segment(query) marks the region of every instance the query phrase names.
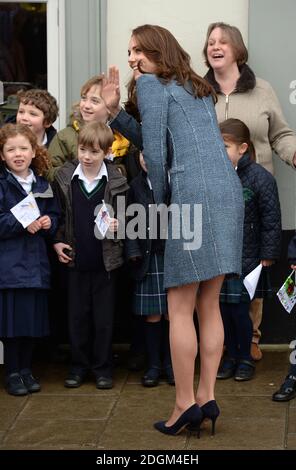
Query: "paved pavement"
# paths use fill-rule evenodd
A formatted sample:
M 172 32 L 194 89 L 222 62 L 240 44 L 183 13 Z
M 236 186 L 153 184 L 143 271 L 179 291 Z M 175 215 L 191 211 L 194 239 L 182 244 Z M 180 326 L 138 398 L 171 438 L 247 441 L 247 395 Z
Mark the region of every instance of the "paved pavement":
M 118 352 L 121 365 L 116 367 L 114 373 L 115 387 L 111 390 L 97 390 L 92 377 L 78 389 L 65 389 L 63 383 L 67 370 L 67 365 L 44 361 L 37 365 L 35 370 L 41 381 L 42 392 L 24 397 L 11 397 L 0 387 L 0 450 L 63 450 L 188 450 L 236 449 L 245 450 L 272 450 L 296 449 L 296 399 L 286 403 L 276 403 L 271 401 L 271 395 L 279 386 L 287 370 L 289 352 L 265 350 L 263 360 L 257 365 L 255 378 L 249 382 L 238 383 L 232 379 L 217 382 L 217 401 L 221 409 L 221 415 L 217 421 L 215 437 L 210 436 L 210 424 L 205 424 L 199 440 L 185 431 L 177 436 L 167 436 L 156 431 L 152 426 L 153 422 L 168 417 L 174 398 L 174 388 L 162 381 L 158 387 L 150 389 L 145 388 L 140 384 L 141 372 L 129 372 L 125 366 L 126 353 L 122 350 Z M 0 366 L 1 378 L 3 384 L 3 366 Z

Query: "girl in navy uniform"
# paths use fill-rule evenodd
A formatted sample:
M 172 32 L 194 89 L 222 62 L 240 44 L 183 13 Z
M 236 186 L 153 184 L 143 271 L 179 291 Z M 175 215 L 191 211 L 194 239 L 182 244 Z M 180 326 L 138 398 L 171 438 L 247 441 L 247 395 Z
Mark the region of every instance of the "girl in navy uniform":
M 50 237 L 56 231 L 58 215 L 58 208 L 50 185 L 41 175 L 48 169 L 49 163 L 46 150 L 38 146 L 36 137 L 28 127 L 20 124 L 7 124 L 0 131 L 0 155 L 5 167 L 0 175 L 0 337 L 4 344 L 4 357 L 6 376 L 6 388 L 9 394 L 18 396 L 40 391 L 40 385 L 32 374 L 32 356 L 35 338 L 49 335 L 47 304 L 47 290 L 50 286 L 50 272 L 46 246 L 46 238 Z M 33 194 L 40 212 L 40 217 L 32 222 L 25 228 L 13 214 L 10 210 L 27 197 L 29 193 Z
M 133 310 L 135 314 L 146 318 L 144 327 L 146 348 L 148 359 L 148 370 L 142 378 L 142 384 L 147 387 L 153 387 L 158 385 L 162 370 L 169 385 L 174 385 L 174 377 L 171 362 L 169 339 L 169 329 L 168 318 L 167 295 L 163 285 L 163 274 L 165 241 L 158 237 L 154 239 L 150 238 L 151 227 L 148 216 L 149 208 L 154 201 L 151 183 L 147 175 L 147 168 L 142 154 L 140 154 L 140 164 L 143 171 L 131 182 L 128 199 L 129 204 L 137 203 L 142 205 L 146 212 L 146 238 L 129 239 L 127 233 L 126 246 L 126 254 L 130 264 L 132 276 L 135 280 L 135 286 L 133 304 Z
M 253 328 L 249 310 L 251 300 L 248 292 L 244 286 L 243 279 L 260 264 L 263 266 L 255 297 L 260 298 L 265 297 L 271 293 L 268 269 L 280 256 L 281 242 L 281 216 L 278 192 L 275 178 L 264 168 L 255 162 L 255 150 L 250 138 L 249 128 L 241 121 L 237 119 L 228 119 L 220 124 L 220 128 L 228 155 L 242 183 L 245 205 L 244 231 L 242 261 L 242 277 L 234 279 L 225 279 L 220 296 L 220 307 L 224 324 L 225 342 L 227 353 L 221 364 L 217 375 L 217 379 L 226 379 L 234 376 L 234 380 L 241 381 L 249 380 L 254 376 L 255 365 L 250 354 Z

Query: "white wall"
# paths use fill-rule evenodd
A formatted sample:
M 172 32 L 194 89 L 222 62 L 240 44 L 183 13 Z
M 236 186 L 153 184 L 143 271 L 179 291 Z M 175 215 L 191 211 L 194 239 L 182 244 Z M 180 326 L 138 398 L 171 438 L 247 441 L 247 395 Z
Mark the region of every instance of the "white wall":
M 183 47 L 191 56 L 193 65 L 196 71 L 202 76 L 206 70 L 203 62 L 202 53 L 206 33 L 209 23 L 216 21 L 223 21 L 237 26 L 241 31 L 247 44 L 248 40 L 248 0 L 212 0 L 208 4 L 203 0 L 107 0 L 107 65 L 117 65 L 121 73 L 121 86 L 123 98 L 126 96 L 125 85 L 128 81 L 130 76 L 127 60 L 127 52 L 129 39 L 133 28 L 145 23 L 156 24 L 167 28 L 173 33 Z

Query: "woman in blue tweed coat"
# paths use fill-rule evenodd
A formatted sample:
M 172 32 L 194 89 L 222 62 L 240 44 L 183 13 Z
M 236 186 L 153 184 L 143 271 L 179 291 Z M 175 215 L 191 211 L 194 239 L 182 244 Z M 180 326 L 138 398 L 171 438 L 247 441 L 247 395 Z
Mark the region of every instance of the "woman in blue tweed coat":
M 214 397 L 215 380 L 223 345 L 223 328 L 219 307 L 219 294 L 225 274 L 240 273 L 244 209 L 241 184 L 227 156 L 217 123 L 214 106 L 214 93 L 209 85 L 191 69 L 189 57 L 169 31 L 159 26 L 145 25 L 133 30 L 129 46 L 129 64 L 135 73 L 129 88 L 129 105 L 138 107 L 142 122 L 141 126 L 124 111 L 119 109 L 119 79 L 117 69 L 111 69 L 103 91 L 103 96 L 113 119 L 111 125 L 144 149 L 145 157 L 157 204 L 170 202 L 173 212 L 168 222 L 168 237 L 165 250 L 164 283 L 168 291 L 171 351 L 176 385 L 176 400 L 173 412 L 169 420 L 155 423 L 156 430 L 172 435 L 189 425 L 199 428 L 200 422 L 208 416 L 214 423 L 219 413 Z M 194 395 L 194 365 L 197 352 L 197 340 L 193 320 L 197 289 L 199 293 L 198 315 L 200 331 L 200 351 L 201 369 L 197 396 Z M 175 233 L 180 222 L 181 234 Z

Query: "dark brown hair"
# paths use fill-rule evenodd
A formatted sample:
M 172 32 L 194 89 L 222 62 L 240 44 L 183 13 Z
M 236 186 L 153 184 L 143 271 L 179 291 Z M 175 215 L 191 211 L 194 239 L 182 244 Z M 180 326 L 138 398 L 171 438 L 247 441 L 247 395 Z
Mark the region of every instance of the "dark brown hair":
M 47 150 L 43 146 L 39 146 L 37 142 L 37 137 L 33 133 L 28 126 L 21 124 L 5 124 L 0 130 L 0 154 L 3 155 L 3 148 L 8 139 L 21 135 L 28 139 L 32 147 L 33 151 L 35 151 L 35 158 L 33 158 L 30 166 L 34 169 L 39 176 L 44 176 L 49 168 L 51 167 L 49 156 Z
M 216 22 L 210 24 L 207 31 L 206 39 L 203 50 L 203 53 L 205 60 L 206 65 L 211 68 L 210 63 L 209 65 L 207 54 L 207 50 L 209 38 L 211 34 L 214 29 L 219 28 L 223 31 L 229 40 L 229 42 L 233 50 L 233 53 L 238 66 L 245 64 L 248 60 L 248 51 L 245 45 L 242 35 L 240 31 L 237 27 L 227 24 L 223 22 Z
M 19 103 L 22 103 L 26 105 L 30 105 L 34 106 L 43 112 L 44 116 L 44 125 L 51 125 L 57 118 L 59 110 L 58 105 L 56 100 L 47 90 L 35 89 L 29 89 L 31 90 L 24 91 L 22 90 L 17 93 Z
M 251 140 L 249 128 L 247 127 L 245 123 L 238 119 L 230 118 L 220 123 L 219 126 L 222 135 L 225 140 L 239 145 L 245 143 L 248 145 L 247 151 L 252 161 L 256 161 L 256 155 L 254 146 Z
M 96 121 L 86 124 L 81 130 L 78 136 L 78 145 L 84 146 L 88 148 L 99 148 L 103 150 L 105 154 L 107 154 L 114 140 L 114 136 L 112 131 L 110 127 L 103 123 Z
M 201 77 L 192 69 L 190 56 L 181 46 L 171 32 L 161 26 L 147 24 L 137 27 L 132 31 L 132 35 L 136 40 L 138 45 L 148 59 L 157 65 L 155 74 L 161 79 L 167 82 L 174 79 L 183 87 L 187 82 L 191 82 L 194 95 L 201 98 L 202 97 L 212 95 L 215 97 L 215 93 L 211 86 L 208 82 Z M 128 84 L 128 100 L 126 104 L 126 109 L 129 110 L 133 108 L 137 111 L 135 81 L 133 77 Z

